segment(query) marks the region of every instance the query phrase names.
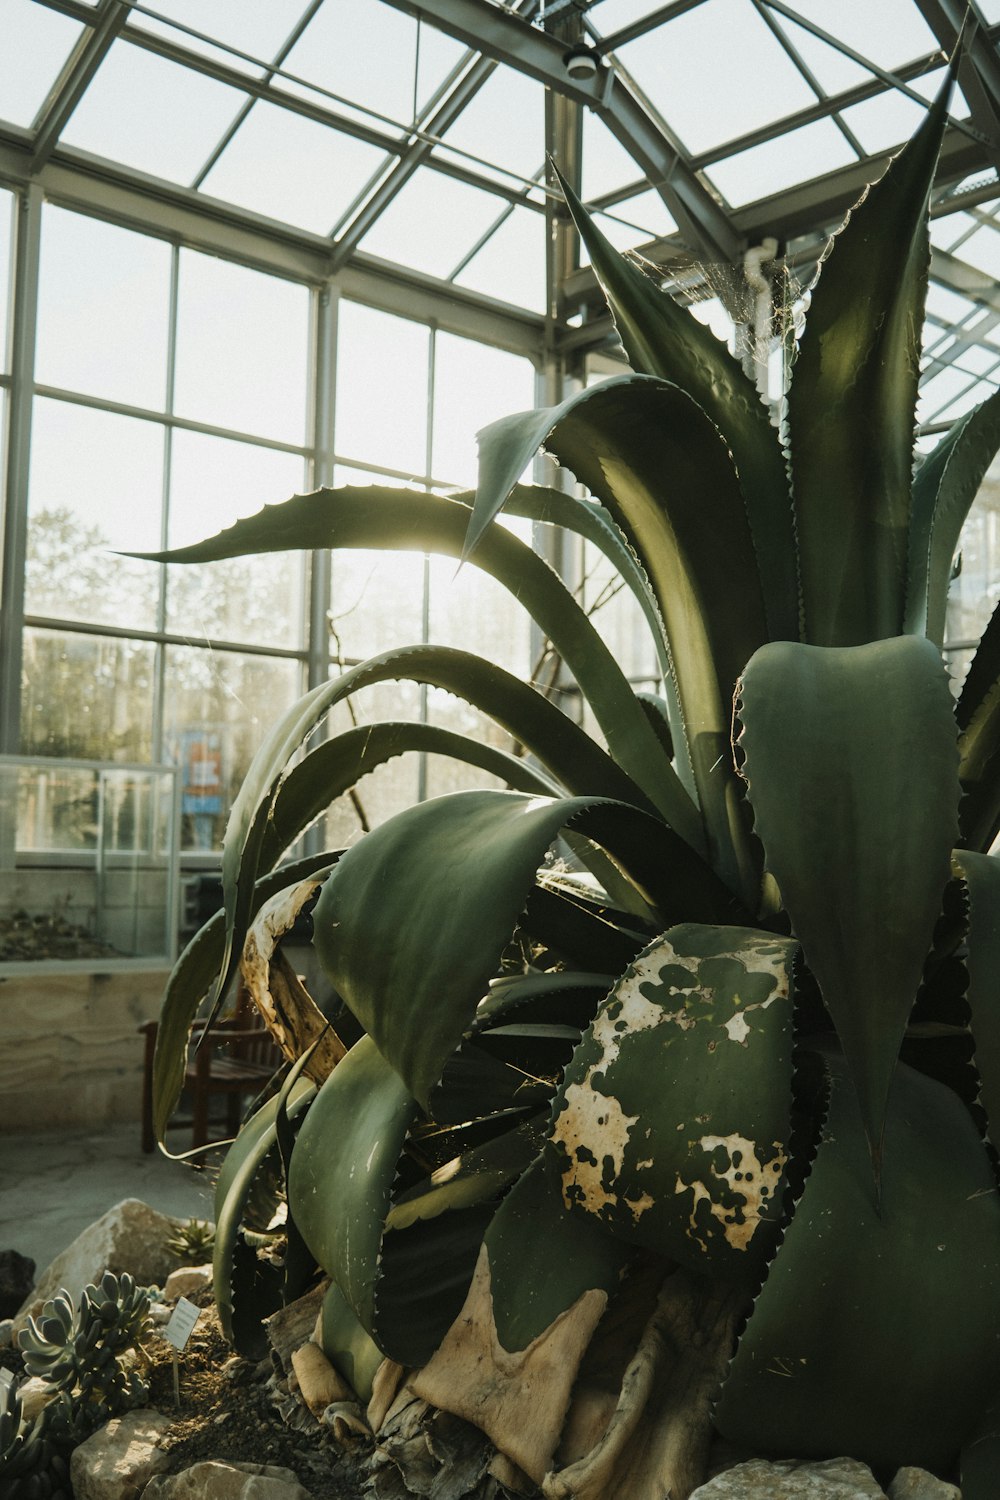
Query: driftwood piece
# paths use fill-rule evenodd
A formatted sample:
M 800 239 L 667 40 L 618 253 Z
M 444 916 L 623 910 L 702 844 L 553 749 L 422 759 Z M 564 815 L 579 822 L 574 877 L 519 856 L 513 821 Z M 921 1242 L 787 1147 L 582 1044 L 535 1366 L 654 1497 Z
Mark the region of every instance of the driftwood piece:
M 270 1343 L 286 1376 L 292 1371 L 292 1353 L 312 1338 L 320 1307 L 329 1284 L 328 1277 L 306 1294 L 274 1313 L 263 1322 Z

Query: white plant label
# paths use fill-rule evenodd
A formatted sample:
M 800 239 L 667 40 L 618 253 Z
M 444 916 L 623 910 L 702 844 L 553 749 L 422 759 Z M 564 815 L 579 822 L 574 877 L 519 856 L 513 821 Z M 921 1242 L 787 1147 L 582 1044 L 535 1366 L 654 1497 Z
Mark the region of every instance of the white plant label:
M 7 1387 L 12 1386 L 14 1379 L 14 1372 L 7 1369 L 0 1369 L 0 1386 Z
M 179 1351 L 183 1350 L 197 1322 L 201 1310 L 186 1298 L 180 1297 L 170 1318 L 163 1331 L 163 1336 Z

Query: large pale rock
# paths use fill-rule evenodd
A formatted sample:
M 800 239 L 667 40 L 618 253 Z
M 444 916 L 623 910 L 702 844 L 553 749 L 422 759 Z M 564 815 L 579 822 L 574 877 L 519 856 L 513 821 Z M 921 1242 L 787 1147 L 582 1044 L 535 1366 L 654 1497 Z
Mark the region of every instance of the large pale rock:
M 56 1394 L 55 1389 L 46 1381 L 39 1377 L 30 1377 L 19 1384 L 17 1393 L 21 1402 L 23 1418 L 31 1423 L 38 1416 L 44 1407 L 52 1401 Z
M 187 1297 L 209 1284 L 212 1279 L 212 1264 L 205 1264 L 198 1266 L 187 1266 L 178 1268 L 170 1273 L 163 1286 L 163 1297 L 166 1302 L 174 1301 L 181 1297 Z
M 157 1447 L 158 1440 L 170 1425 L 170 1418 L 155 1411 L 140 1409 L 111 1420 L 72 1452 L 70 1463 L 70 1476 L 75 1500 L 138 1500 L 152 1478 L 166 1467 L 169 1461 L 168 1453 Z
M 199 1463 L 177 1475 L 157 1477 L 149 1484 L 143 1494 L 143 1500 L 310 1500 L 309 1492 L 300 1484 L 294 1472 L 286 1468 L 239 1462 L 208 1461 Z
M 888 1500 L 961 1500 L 961 1493 L 957 1486 L 939 1479 L 922 1469 L 914 1467 L 904 1467 L 899 1470 L 890 1484 L 887 1492 Z
M 163 1285 L 177 1259 L 166 1247 L 166 1240 L 181 1227 L 182 1221 L 163 1214 L 137 1199 L 127 1199 L 112 1208 L 86 1229 L 42 1272 L 34 1289 L 17 1314 L 14 1326 L 18 1330 L 25 1325 L 28 1315 L 40 1311 L 43 1304 L 63 1286 L 77 1302 L 86 1284 L 98 1281 L 105 1270 L 130 1273 L 140 1285 Z
M 856 1460 L 841 1458 L 822 1462 L 787 1460 L 774 1462 L 752 1460 L 728 1469 L 694 1491 L 689 1500 L 886 1500 L 885 1493 L 877 1483 L 868 1467 Z

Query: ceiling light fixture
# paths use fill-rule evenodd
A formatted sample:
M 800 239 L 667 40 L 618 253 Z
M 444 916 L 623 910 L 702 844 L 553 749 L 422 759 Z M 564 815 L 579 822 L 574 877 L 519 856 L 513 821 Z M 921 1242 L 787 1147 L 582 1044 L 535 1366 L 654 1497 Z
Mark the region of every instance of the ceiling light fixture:
M 583 42 L 576 42 L 563 55 L 563 64 L 571 79 L 582 81 L 591 79 L 596 75 L 598 67 L 598 57 L 594 49 Z

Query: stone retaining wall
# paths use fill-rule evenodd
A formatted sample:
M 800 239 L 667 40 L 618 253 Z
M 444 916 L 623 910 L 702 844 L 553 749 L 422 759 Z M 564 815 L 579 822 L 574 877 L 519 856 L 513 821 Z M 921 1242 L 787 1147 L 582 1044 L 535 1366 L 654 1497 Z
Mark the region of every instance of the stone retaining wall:
M 141 1022 L 158 1016 L 167 975 L 166 969 L 132 971 L 0 976 L 0 1121 L 5 1134 L 140 1120 L 143 1040 L 136 1031 Z

